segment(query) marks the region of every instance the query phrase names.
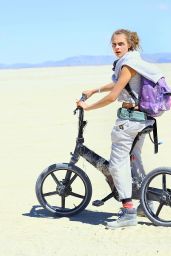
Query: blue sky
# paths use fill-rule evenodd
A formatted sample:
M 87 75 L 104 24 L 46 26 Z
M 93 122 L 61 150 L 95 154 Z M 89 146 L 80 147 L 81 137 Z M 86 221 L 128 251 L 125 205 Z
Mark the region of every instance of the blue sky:
M 144 53 L 148 53 L 171 52 L 171 0 L 145 0 L 141 1 L 133 0 L 126 1 L 104 0 L 85 0 L 87 1 L 76 0 L 0 0 L 0 63 L 10 64 L 22 62 L 33 63 L 37 63 L 50 60 L 60 60 L 71 56 L 88 55 L 111 55 L 112 53 L 110 42 L 111 35 L 116 29 L 125 28 L 138 32 L 141 40 L 141 45 Z

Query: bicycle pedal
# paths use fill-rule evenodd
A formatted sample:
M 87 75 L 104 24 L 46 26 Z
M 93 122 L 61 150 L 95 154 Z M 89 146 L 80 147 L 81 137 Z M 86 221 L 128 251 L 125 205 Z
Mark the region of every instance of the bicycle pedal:
M 92 202 L 92 205 L 98 207 L 104 205 L 104 202 L 101 200 L 96 200 Z

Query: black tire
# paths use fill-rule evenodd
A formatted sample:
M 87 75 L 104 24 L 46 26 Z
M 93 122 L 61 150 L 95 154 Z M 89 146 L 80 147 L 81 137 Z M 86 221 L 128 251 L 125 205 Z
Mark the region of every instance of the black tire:
M 88 177 L 85 172 L 78 167 L 77 166 L 65 163 L 55 164 L 50 166 L 43 171 L 38 178 L 36 184 L 36 192 L 37 198 L 40 204 L 46 209 L 57 216 L 62 217 L 66 217 L 71 216 L 77 214 L 85 209 L 89 203 L 91 199 L 92 193 L 92 186 L 90 181 Z
M 160 167 L 160 168 L 155 169 L 148 174 L 144 179 L 142 183 L 141 190 L 141 204 L 146 215 L 151 221 L 153 223 L 158 226 L 160 226 L 171 227 L 171 168 L 164 167 Z M 152 204 L 154 209 L 153 210 L 150 204 L 150 200 L 154 202 Z

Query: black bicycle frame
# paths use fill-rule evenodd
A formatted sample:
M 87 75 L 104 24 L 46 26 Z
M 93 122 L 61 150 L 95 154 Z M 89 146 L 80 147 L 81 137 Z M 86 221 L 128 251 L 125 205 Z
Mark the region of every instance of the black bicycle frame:
M 87 121 L 84 121 L 84 113 L 83 109 L 79 109 L 79 123 L 78 136 L 76 140 L 76 144 L 74 152 L 72 155 L 70 162 L 70 164 L 74 164 L 79 160 L 79 156 L 81 156 L 84 158 L 97 169 L 101 172 L 107 177 L 111 176 L 108 169 L 109 169 L 109 162 L 105 159 L 94 152 L 84 145 L 83 146 L 84 141 L 83 132 L 84 128 L 87 123 Z
M 113 182 L 113 179 L 109 171 L 109 161 L 108 161 L 87 147 L 83 144 L 84 142 L 83 132 L 85 127 L 87 123 L 88 122 L 84 120 L 84 110 L 81 108 L 79 108 L 74 111 L 74 115 L 78 109 L 79 113 L 78 132 L 78 135 L 76 141 L 76 145 L 74 151 L 74 153 L 71 153 L 71 157 L 70 162 L 71 165 L 75 165 L 78 161 L 80 156 L 87 160 L 87 161 L 97 169 L 105 176 L 106 180 L 110 187 L 112 192 L 100 201 L 104 202 L 113 197 L 117 200 L 119 201 L 119 196 Z M 140 198 L 140 194 L 142 179 L 143 179 L 138 172 L 134 173 L 132 173 L 132 198 L 134 199 L 138 199 Z M 150 188 L 150 190 L 148 194 L 148 199 L 151 200 L 156 201 L 160 201 L 161 190 L 156 188 Z M 152 126 L 148 126 L 150 127 L 147 127 L 137 135 L 133 143 L 133 146 L 130 153 L 130 155 L 135 145 L 141 134 L 150 133 L 152 130 Z

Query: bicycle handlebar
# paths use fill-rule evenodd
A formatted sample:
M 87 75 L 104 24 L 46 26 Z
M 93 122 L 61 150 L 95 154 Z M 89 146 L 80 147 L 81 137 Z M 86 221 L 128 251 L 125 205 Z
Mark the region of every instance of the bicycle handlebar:
M 82 96 L 79 101 L 86 101 L 87 100 L 87 96 L 84 94 L 82 94 Z
M 86 101 L 87 100 L 87 96 L 84 94 L 83 93 L 79 101 Z M 76 111 L 79 109 L 83 109 L 81 107 L 77 107 L 74 111 L 74 114 L 76 114 Z

